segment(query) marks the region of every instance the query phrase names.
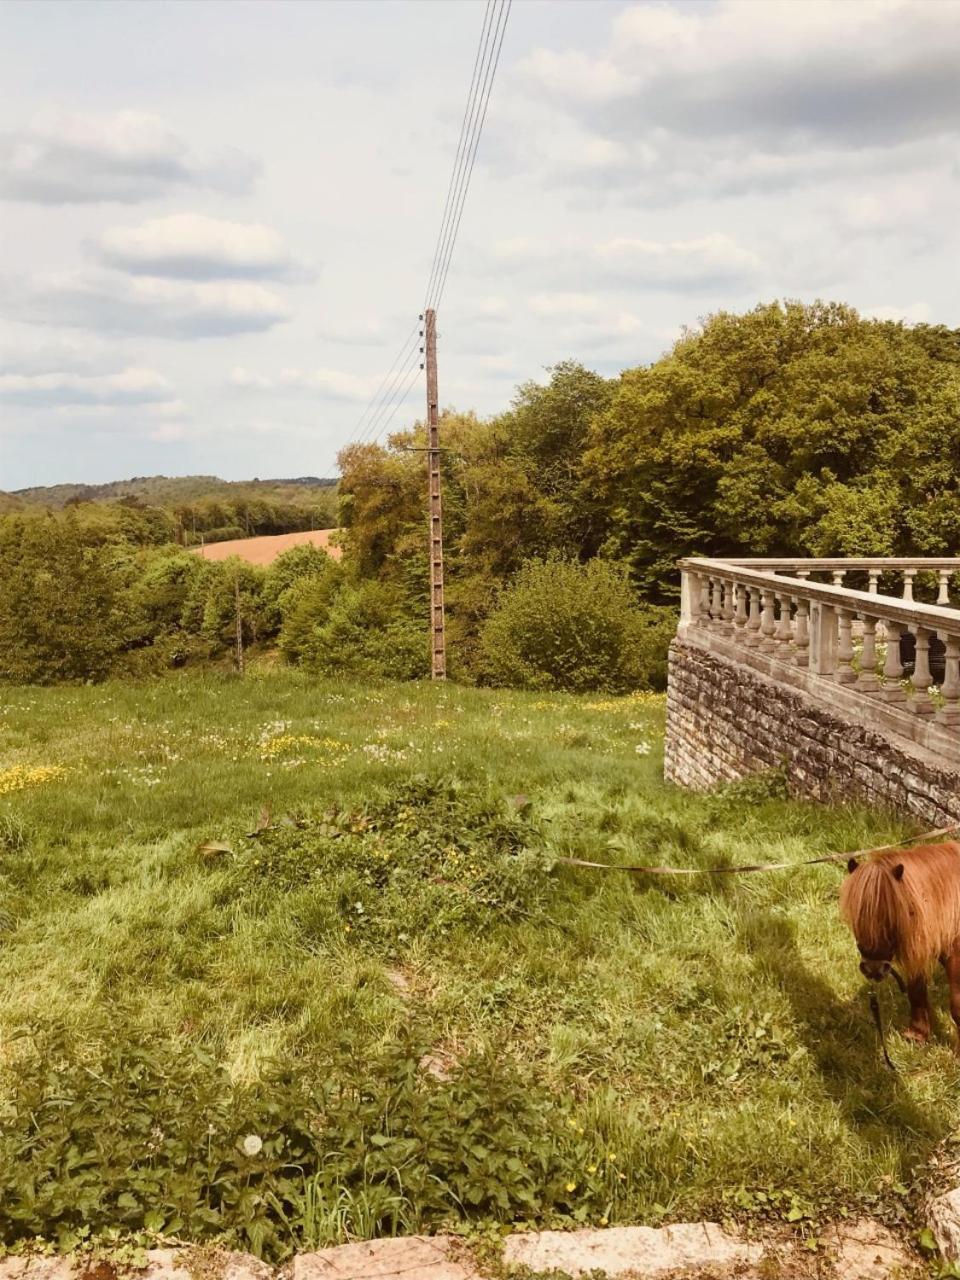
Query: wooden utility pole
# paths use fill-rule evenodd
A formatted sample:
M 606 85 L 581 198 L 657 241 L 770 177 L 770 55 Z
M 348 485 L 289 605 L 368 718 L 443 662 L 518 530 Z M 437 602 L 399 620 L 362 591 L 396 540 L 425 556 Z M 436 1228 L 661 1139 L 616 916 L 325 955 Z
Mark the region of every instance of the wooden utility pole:
M 446 663 L 440 459 L 438 412 L 438 388 L 436 342 L 436 311 L 431 309 L 424 312 L 425 364 L 426 369 L 429 497 L 430 619 L 431 667 L 433 680 L 446 679 Z
M 236 658 L 238 672 L 241 677 L 244 673 L 244 652 L 239 572 L 235 570 L 234 582 Z

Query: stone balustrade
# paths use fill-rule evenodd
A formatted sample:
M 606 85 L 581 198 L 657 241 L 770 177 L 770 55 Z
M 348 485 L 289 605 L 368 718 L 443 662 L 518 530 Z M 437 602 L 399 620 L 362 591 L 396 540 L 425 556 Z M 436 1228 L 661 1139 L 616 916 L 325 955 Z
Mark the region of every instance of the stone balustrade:
M 936 589 L 936 604 L 948 605 L 950 601 L 949 591 L 951 579 L 960 577 L 960 560 L 953 558 L 873 558 L 737 559 L 731 562 L 741 567 L 756 568 L 776 573 L 784 573 L 803 578 L 829 577 L 833 585 L 843 586 L 849 574 L 866 576 L 868 594 L 880 594 L 881 577 L 886 584 L 893 580 L 900 584 L 902 599 L 914 600 L 914 586 L 917 581 L 927 581 Z
M 678 639 L 758 671 L 778 683 L 805 691 L 871 728 L 915 744 L 952 765 L 960 763 L 960 609 L 950 607 L 950 584 L 960 571 L 960 559 L 780 559 L 724 561 L 691 557 L 682 561 L 681 615 Z M 937 603 L 922 603 L 913 597 L 918 575 L 931 575 Z M 901 638 L 912 635 L 913 671 L 905 679 Z M 939 679 L 935 685 L 931 665 L 931 643 L 935 641 Z M 867 584 L 866 590 L 843 585 L 855 573 Z M 887 594 L 880 589 L 891 582 L 900 586 L 901 595 Z

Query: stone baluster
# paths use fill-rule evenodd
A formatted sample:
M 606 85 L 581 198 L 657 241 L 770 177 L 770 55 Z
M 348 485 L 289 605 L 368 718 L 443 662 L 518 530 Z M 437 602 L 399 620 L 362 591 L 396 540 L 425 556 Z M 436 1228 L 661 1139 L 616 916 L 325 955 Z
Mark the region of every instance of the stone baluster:
M 845 571 L 841 569 L 836 569 L 832 571 L 832 581 L 834 586 L 842 587 L 843 585 L 844 575 Z
M 769 653 L 776 651 L 777 647 L 775 636 L 776 627 L 775 623 L 774 602 L 775 597 L 773 592 L 768 589 L 763 589 L 761 596 L 761 632 L 762 638 L 758 646 L 761 651 Z
M 757 647 L 760 642 L 761 616 L 760 599 L 760 593 L 759 589 L 753 587 L 744 589 L 749 593 L 749 611 L 745 634 L 743 640 L 744 645 L 748 647 Z
M 850 610 L 844 609 L 837 609 L 838 627 L 837 668 L 835 675 L 837 683 L 848 684 L 856 681 L 857 675 L 853 670 L 851 664 L 854 653 L 851 637 L 851 630 L 852 614 Z
M 879 595 L 879 585 L 880 569 L 870 569 L 868 572 L 868 593 L 872 595 Z M 884 642 L 886 638 L 886 626 L 883 619 L 875 619 L 875 637 L 878 642 Z
M 908 569 L 904 570 L 903 593 L 902 597 L 904 601 L 912 602 L 914 599 L 914 580 L 916 576 L 916 570 Z
M 700 603 L 700 586 L 699 575 L 684 568 L 681 572 L 680 623 L 681 628 L 698 624 L 699 619 Z
M 795 597 L 796 603 L 795 628 L 795 660 L 798 667 L 808 667 L 810 642 L 809 631 L 809 608 L 807 599 L 803 597 Z
M 710 626 L 710 580 L 706 575 L 700 577 L 700 604 L 698 618 L 698 624 L 706 628 Z
M 710 611 L 712 628 L 716 630 L 722 628 L 722 583 L 720 579 L 712 577 L 710 578 L 711 596 L 711 602 Z
M 734 584 L 735 600 L 734 633 L 742 645 L 744 641 L 748 621 L 747 604 L 747 588 L 742 584 Z
M 900 655 L 900 641 L 905 628 L 903 624 L 889 620 L 885 622 L 886 638 L 886 655 L 883 670 L 884 679 L 883 700 L 889 703 L 904 703 L 908 696 L 901 683 L 904 673 Z
M 949 586 L 950 570 L 944 569 L 938 570 L 938 591 L 936 603 L 939 605 L 949 605 L 950 601 L 949 596 Z
M 948 725 L 960 725 L 960 636 L 940 633 L 945 645 L 945 675 L 940 691 L 945 703 L 937 713 L 936 718 L 938 722 Z
M 734 625 L 735 609 L 734 600 L 735 584 L 728 580 L 723 583 L 724 592 L 722 617 L 723 621 L 723 630 L 726 635 L 732 635 L 734 631 Z
M 814 601 L 811 619 L 812 629 L 810 651 L 810 667 L 819 676 L 833 676 L 836 668 L 837 656 L 837 637 L 838 631 L 837 612 L 833 606 Z
M 856 684 L 859 691 L 872 694 L 880 691 L 880 684 L 876 674 L 877 665 L 876 638 L 877 619 L 865 613 L 861 613 L 863 628 L 863 644 L 861 658 L 861 669 Z
M 777 591 L 776 596 L 779 606 L 779 615 L 775 635 L 777 641 L 781 644 L 790 644 L 793 638 L 793 627 L 791 619 L 791 596 L 787 593 Z
M 915 629 L 916 645 L 915 667 L 911 681 L 914 693 L 908 705 L 912 712 L 919 715 L 928 715 L 933 713 L 935 709 L 928 692 L 932 678 L 929 662 L 929 641 L 932 633 L 926 628 L 918 625 Z

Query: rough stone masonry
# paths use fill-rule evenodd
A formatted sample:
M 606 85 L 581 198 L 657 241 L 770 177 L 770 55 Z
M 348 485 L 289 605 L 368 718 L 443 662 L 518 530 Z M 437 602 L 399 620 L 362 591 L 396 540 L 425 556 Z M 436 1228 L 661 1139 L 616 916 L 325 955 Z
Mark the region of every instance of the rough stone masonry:
M 960 773 L 939 760 L 933 753 L 859 723 L 853 713 L 834 707 L 802 690 L 783 686 L 766 675 L 677 636 L 670 648 L 665 751 L 666 780 L 695 789 L 704 789 L 769 769 L 784 768 L 790 793 L 800 798 L 881 805 L 916 817 L 934 827 L 960 821 Z

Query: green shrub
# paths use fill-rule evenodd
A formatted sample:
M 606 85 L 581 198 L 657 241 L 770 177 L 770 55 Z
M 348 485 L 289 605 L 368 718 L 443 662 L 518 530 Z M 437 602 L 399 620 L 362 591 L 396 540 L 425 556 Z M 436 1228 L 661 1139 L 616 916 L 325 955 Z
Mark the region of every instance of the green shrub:
M 278 644 L 285 659 L 292 664 L 301 662 L 319 628 L 326 624 L 336 597 L 342 585 L 342 571 L 335 561 L 325 556 L 326 564 L 307 575 L 295 578 L 278 593 L 276 607 L 280 617 Z M 266 613 L 271 607 L 269 600 L 265 605 Z M 276 584 L 268 584 L 268 589 Z
M 482 628 L 480 645 L 483 676 L 493 684 L 544 690 L 624 692 L 639 688 L 663 688 L 666 681 L 666 651 L 676 623 L 673 609 L 638 606 L 624 567 L 597 558 L 585 564 L 553 558 L 526 562 Z
M 324 623 L 314 629 L 303 649 L 303 664 L 316 674 L 346 676 L 352 679 L 414 679 L 428 674 L 428 634 L 425 620 L 411 618 L 398 589 L 376 582 L 364 582 L 344 588 L 337 594 Z
M 261 592 L 261 615 L 264 634 L 277 634 L 288 613 L 283 604 L 285 596 L 298 584 L 315 579 L 327 579 L 339 586 L 340 574 L 339 565 L 323 550 L 310 544 L 293 547 L 279 555 L 266 569 Z

